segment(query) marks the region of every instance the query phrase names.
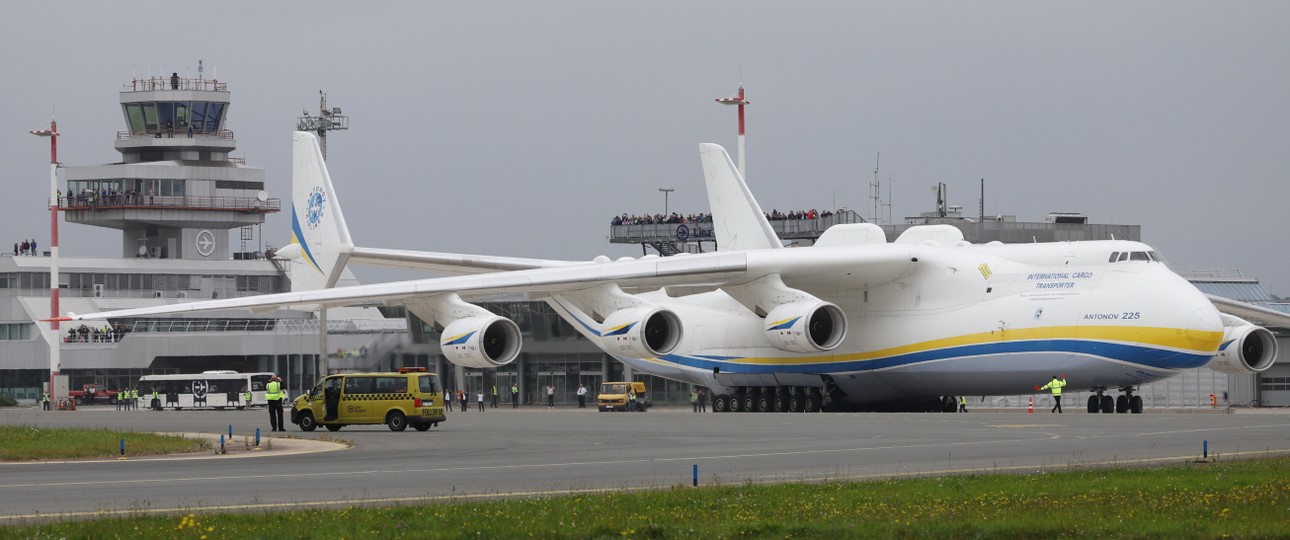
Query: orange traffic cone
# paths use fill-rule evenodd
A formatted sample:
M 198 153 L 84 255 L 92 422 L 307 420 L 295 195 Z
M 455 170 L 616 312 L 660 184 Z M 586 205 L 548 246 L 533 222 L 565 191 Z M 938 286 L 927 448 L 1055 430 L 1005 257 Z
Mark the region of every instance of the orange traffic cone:
M 1028 413 L 1030 414 L 1034 414 L 1033 397 L 1030 397 L 1029 400 L 1028 409 Z

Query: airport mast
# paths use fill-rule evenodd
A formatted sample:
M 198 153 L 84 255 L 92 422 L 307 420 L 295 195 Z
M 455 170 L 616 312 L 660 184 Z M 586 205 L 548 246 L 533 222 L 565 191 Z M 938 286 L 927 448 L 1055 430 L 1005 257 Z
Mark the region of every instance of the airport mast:
M 881 224 L 881 216 L 879 211 L 881 195 L 879 174 L 880 152 L 876 154 L 874 174 L 874 178 L 870 185 L 871 199 L 873 199 L 873 215 L 872 213 L 873 223 Z
M 302 111 L 302 115 L 298 120 L 296 128 L 300 131 L 311 131 L 316 132 L 319 138 L 319 144 L 322 155 L 325 161 L 327 154 L 327 132 L 334 130 L 348 130 L 348 115 L 342 115 L 339 107 L 328 109 L 326 102 L 326 94 L 320 89 L 320 107 L 318 116 L 311 116 L 307 110 Z
M 58 222 L 58 212 L 60 205 L 57 186 L 58 182 L 57 171 L 59 164 L 57 157 L 57 138 L 60 134 L 57 131 L 56 121 L 51 118 L 50 128 L 46 129 L 28 131 L 35 136 L 49 137 L 51 144 L 50 179 L 49 204 L 51 223 L 50 306 L 50 352 L 49 356 L 50 374 L 48 393 L 52 402 L 58 401 L 55 383 L 61 369 L 60 348 L 61 342 L 60 327 L 58 319 L 61 315 L 60 310 L 58 257 L 59 251 Z
M 741 176 L 746 180 L 745 157 L 745 116 L 744 109 L 750 102 L 745 99 L 745 93 L 742 84 L 740 84 L 737 94 L 733 96 L 714 100 L 725 105 L 736 105 L 738 109 L 738 168 Z
M 348 130 L 348 116 L 342 114 L 339 106 L 328 109 L 326 101 L 326 94 L 320 89 L 320 104 L 318 116 L 311 116 L 308 111 L 304 110 L 297 123 L 297 131 L 315 131 L 318 136 L 320 150 L 325 161 L 327 156 L 327 132 L 335 130 Z M 320 307 L 318 312 L 319 334 L 319 351 L 316 361 L 316 372 L 321 376 L 327 373 L 326 359 L 328 354 L 327 339 L 327 307 Z

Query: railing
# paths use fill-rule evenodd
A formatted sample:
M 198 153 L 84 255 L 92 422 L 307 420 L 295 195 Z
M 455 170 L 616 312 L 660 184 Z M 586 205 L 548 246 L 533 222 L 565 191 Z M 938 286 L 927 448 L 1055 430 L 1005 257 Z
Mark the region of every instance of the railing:
M 167 209 L 232 211 L 256 213 L 267 213 L 281 211 L 281 203 L 279 198 L 269 198 L 263 201 L 253 197 L 203 196 L 162 196 L 135 194 L 109 194 L 105 196 L 101 194 L 88 193 L 59 198 L 59 209 L 65 211 L 123 209 Z
M 139 333 L 229 332 L 271 332 L 293 334 L 317 334 L 319 326 L 317 319 L 136 319 L 130 327 L 132 332 Z M 336 334 L 382 332 L 407 332 L 406 319 L 367 320 L 329 320 L 327 324 L 327 333 Z
M 132 79 L 130 84 L 125 85 L 125 91 L 134 92 L 169 90 L 212 91 L 228 92 L 227 83 L 216 80 L 182 78 L 176 77 L 151 77 L 147 78 Z
M 632 243 L 656 241 L 715 241 L 713 225 L 709 220 L 695 223 L 670 223 L 611 225 L 610 238 L 612 243 Z M 847 210 L 839 212 L 828 216 L 810 219 L 777 219 L 768 221 L 780 239 L 816 238 L 827 228 L 837 224 L 866 222 L 857 212 Z
M 146 130 L 143 134 L 136 134 L 128 130 L 117 131 L 116 140 L 159 138 L 181 138 L 210 139 L 231 140 L 235 139 L 234 131 L 227 129 L 223 129 L 208 131 L 194 127 L 193 133 L 189 135 L 186 127 L 168 129 L 163 126 Z

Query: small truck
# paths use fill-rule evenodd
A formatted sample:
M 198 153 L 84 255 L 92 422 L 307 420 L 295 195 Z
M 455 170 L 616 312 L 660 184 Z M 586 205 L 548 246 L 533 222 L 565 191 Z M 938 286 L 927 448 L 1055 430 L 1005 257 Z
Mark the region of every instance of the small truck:
M 110 404 L 115 404 L 118 398 L 118 391 L 109 389 L 99 384 L 92 383 L 88 384 L 84 384 L 81 390 L 69 390 L 69 398 L 73 399 L 76 405 L 81 405 L 91 403 L 102 400 Z
M 644 382 L 604 382 L 597 399 L 598 410 L 602 412 L 621 411 L 645 412 L 650 406 L 646 394 L 646 387 Z M 630 406 L 629 392 L 634 392 L 636 396 L 635 407 Z

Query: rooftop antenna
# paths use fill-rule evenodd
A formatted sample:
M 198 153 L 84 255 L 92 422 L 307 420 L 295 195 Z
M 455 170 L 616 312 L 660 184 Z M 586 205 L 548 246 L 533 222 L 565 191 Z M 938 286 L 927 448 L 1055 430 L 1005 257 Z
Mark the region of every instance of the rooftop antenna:
M 886 223 L 891 225 L 892 221 L 892 180 L 889 172 L 888 187 L 888 193 L 887 202 L 882 205 L 886 208 L 887 212 L 887 219 Z
M 311 116 L 307 110 L 303 111 L 297 122 L 296 129 L 300 131 L 311 131 L 316 132 L 319 138 L 319 145 L 324 161 L 327 156 L 327 132 L 337 130 L 348 130 L 348 116 L 342 115 L 339 106 L 328 109 L 326 94 L 320 89 L 320 107 L 318 116 Z
M 873 180 L 870 184 L 871 199 L 873 200 L 873 212 L 871 216 L 875 223 L 881 223 L 882 218 L 879 210 L 881 197 L 879 173 L 880 155 L 879 151 L 876 156 L 875 163 L 874 176 Z
M 202 79 L 203 69 L 203 61 L 199 59 L 198 64 L 198 79 L 200 80 Z

